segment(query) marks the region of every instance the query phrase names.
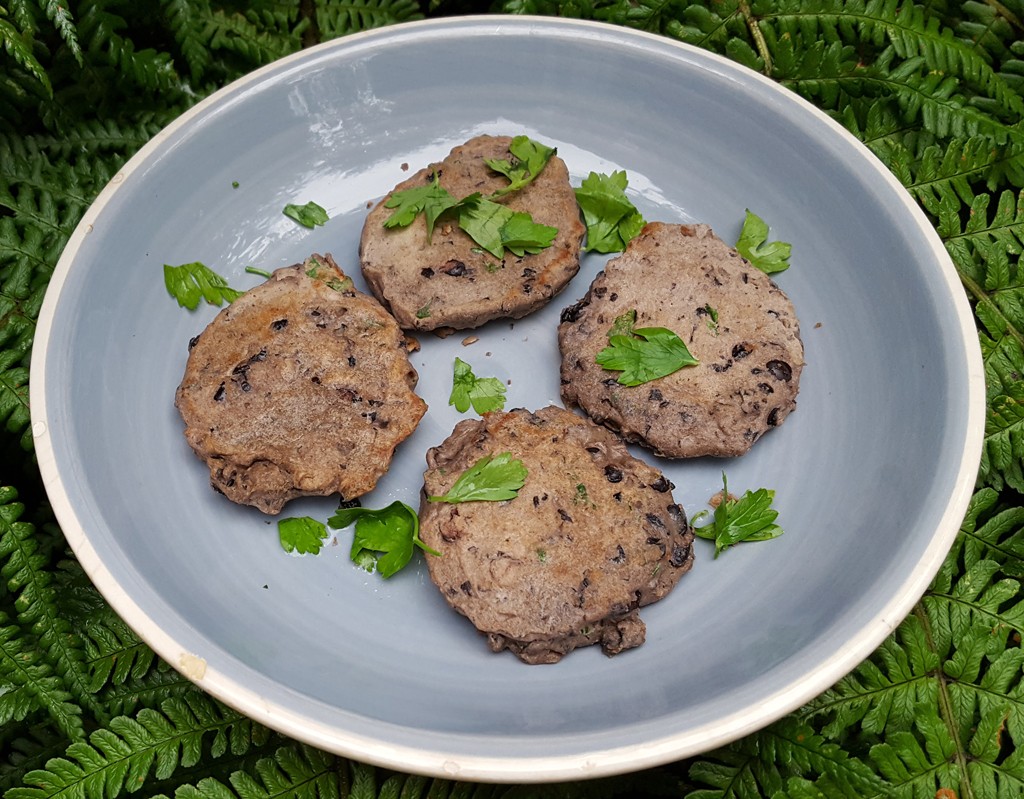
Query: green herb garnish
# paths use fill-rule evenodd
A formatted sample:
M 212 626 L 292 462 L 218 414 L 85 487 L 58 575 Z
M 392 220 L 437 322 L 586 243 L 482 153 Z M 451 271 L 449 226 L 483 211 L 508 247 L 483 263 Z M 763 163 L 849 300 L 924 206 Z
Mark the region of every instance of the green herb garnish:
M 529 213 L 513 211 L 498 203 L 474 195 L 462 201 L 459 207 L 459 226 L 482 248 L 497 258 L 502 258 L 506 248 L 519 257 L 529 254 L 536 254 L 550 245 L 557 234 L 557 228 L 535 223 Z
M 476 377 L 470 365 L 456 356 L 454 366 L 453 385 L 449 400 L 449 405 L 454 405 L 460 413 L 465 413 L 471 406 L 477 414 L 503 409 L 507 387 L 496 377 Z
M 528 472 L 521 460 L 513 459 L 509 451 L 495 456 L 485 456 L 463 472 L 445 495 L 428 497 L 429 502 L 438 502 L 457 503 L 475 501 L 501 501 L 515 498 L 520 488 L 524 485 Z
M 488 165 L 508 178 L 511 184 L 486 198 L 475 192 L 458 200 L 441 186 L 436 172 L 430 184 L 394 192 L 384 205 L 395 210 L 383 223 L 388 229 L 409 226 L 420 212 L 425 215 L 429 243 L 438 218 L 443 214 L 457 214 L 459 227 L 483 249 L 497 258 L 502 258 L 506 249 L 521 257 L 539 252 L 550 245 L 557 234 L 557 228 L 535 223 L 529 213 L 512 211 L 492 199 L 522 188 L 535 178 L 555 151 L 524 136 L 516 136 L 508 148 L 516 161 L 485 159 Z M 488 271 L 496 271 L 497 267 L 487 266 Z
M 509 145 L 509 151 L 515 161 L 491 159 L 484 159 L 488 166 L 495 171 L 504 175 L 510 180 L 510 185 L 493 193 L 491 197 L 498 197 L 519 190 L 534 180 L 557 150 L 537 142 L 524 135 L 520 135 L 513 138 Z
M 738 543 L 769 540 L 783 534 L 783 530 L 775 522 L 778 512 L 770 507 L 776 492 L 763 488 L 746 492 L 739 500 L 729 497 L 726 476 L 723 471 L 723 488 L 721 494 L 721 501 L 714 511 L 713 521 L 702 527 L 694 527 L 695 535 L 715 542 L 715 559 L 725 549 Z M 703 510 L 690 521 L 695 522 L 709 514 Z
M 755 267 L 768 274 L 776 273 L 788 269 L 791 250 L 791 244 L 783 242 L 767 242 L 769 227 L 762 219 L 747 209 L 743 226 L 736 244 L 736 250 Z
M 280 543 L 287 552 L 297 552 L 301 554 L 319 554 L 325 540 L 329 534 L 324 524 L 310 517 L 306 516 L 280 519 L 277 524 Z
M 339 508 L 327 522 L 332 529 L 343 529 L 355 522 L 354 538 L 350 553 L 351 561 L 367 571 L 377 571 L 386 579 L 410 563 L 415 545 L 436 557 L 441 555 L 419 539 L 419 521 L 416 511 L 401 501 L 396 501 L 378 511 L 361 507 Z
M 707 326 L 716 336 L 718 333 L 718 311 L 708 304 L 703 307 L 703 313 L 709 317 L 707 321 Z
M 310 201 L 304 205 L 288 204 L 283 208 L 283 213 L 300 224 L 308 228 L 313 228 L 318 225 L 323 225 L 329 218 L 326 210 L 314 202 Z
M 258 268 L 251 266 L 247 266 L 244 271 L 247 273 L 256 275 L 261 276 L 268 279 L 272 277 L 272 274 L 268 271 L 262 270 Z
M 609 175 L 592 172 L 575 191 L 577 202 L 583 214 L 587 229 L 586 250 L 603 253 L 623 251 L 631 239 L 638 235 L 646 223 L 643 217 L 625 194 L 628 181 L 625 171 L 617 171 Z
M 415 187 L 395 192 L 385 203 L 386 208 L 396 209 L 383 223 L 385 228 L 405 227 L 412 223 L 419 212 L 425 214 L 427 229 L 427 240 L 430 241 L 436 221 L 441 214 L 459 205 L 459 201 L 440 185 L 438 176 L 435 172 L 432 182 L 424 186 Z
M 596 354 L 595 361 L 605 369 L 623 372 L 617 379 L 619 384 L 627 386 L 640 385 L 671 374 L 686 366 L 691 366 L 698 363 L 679 336 L 670 330 L 661 327 L 633 328 L 637 312 L 633 310 L 617 317 L 608 333 L 609 345 Z
M 175 298 L 180 306 L 194 311 L 202 298 L 211 305 L 220 306 L 225 302 L 229 303 L 241 296 L 244 292 L 230 288 L 225 279 L 198 261 L 177 266 L 163 265 L 165 286 L 170 295 Z

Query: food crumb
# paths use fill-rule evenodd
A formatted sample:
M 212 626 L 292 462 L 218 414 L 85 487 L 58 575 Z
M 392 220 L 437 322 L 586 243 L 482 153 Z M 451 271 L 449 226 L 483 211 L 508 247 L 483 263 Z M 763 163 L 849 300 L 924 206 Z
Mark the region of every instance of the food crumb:
M 405 343 L 405 347 L 408 353 L 411 353 L 419 351 L 421 346 L 419 340 L 413 336 L 409 335 L 405 335 L 404 339 Z
M 264 584 L 263 587 L 263 589 L 267 589 L 269 588 L 268 584 Z
M 821 328 L 823 325 L 823 323 L 819 321 L 814 325 L 815 329 Z
M 464 338 L 461 342 L 463 346 L 468 346 L 479 341 L 479 336 L 472 335 Z
M 403 162 L 400 166 L 401 169 L 404 173 L 404 171 L 408 171 L 409 167 L 409 166 L 408 162 Z
M 723 501 L 723 491 L 716 492 L 709 500 L 707 504 L 713 509 L 717 509 Z M 733 502 L 737 501 L 737 498 L 730 492 L 724 496 L 728 501 Z
M 365 206 L 367 209 L 372 208 L 373 204 L 373 200 L 367 200 Z

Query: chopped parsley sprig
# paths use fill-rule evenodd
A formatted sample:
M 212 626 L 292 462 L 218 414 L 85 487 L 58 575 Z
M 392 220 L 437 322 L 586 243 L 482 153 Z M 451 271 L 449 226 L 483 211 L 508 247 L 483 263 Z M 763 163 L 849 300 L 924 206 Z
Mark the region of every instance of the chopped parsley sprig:
M 289 217 L 303 226 L 309 228 L 325 224 L 329 218 L 326 210 L 316 203 L 311 201 L 303 205 L 291 204 L 287 204 L 283 210 L 284 215 Z
M 299 554 L 319 554 L 325 540 L 329 534 L 323 523 L 308 516 L 302 517 L 292 517 L 280 519 L 277 524 L 280 544 L 288 552 L 295 552 Z
M 617 379 L 618 384 L 630 387 L 640 385 L 669 375 L 684 367 L 697 364 L 698 360 L 692 356 L 682 339 L 672 331 L 662 327 L 634 328 L 636 313 L 635 308 L 617 317 L 608 332 L 609 346 L 597 353 L 594 360 L 605 369 L 622 372 Z
M 493 456 L 485 456 L 463 472 L 445 495 L 427 497 L 429 502 L 444 502 L 453 504 L 474 501 L 500 501 L 514 499 L 524 484 L 528 473 L 522 461 L 513 458 L 509 451 Z
M 530 213 L 516 212 L 493 200 L 525 187 L 537 176 L 556 151 L 524 136 L 516 136 L 509 145 L 509 152 L 516 160 L 485 159 L 488 166 L 508 178 L 510 184 L 485 197 L 478 192 L 458 199 L 441 186 L 436 172 L 430 184 L 396 191 L 385 202 L 385 207 L 395 210 L 384 222 L 384 227 L 390 229 L 409 226 L 421 212 L 425 218 L 428 242 L 430 242 L 438 220 L 443 214 L 455 215 L 459 226 L 481 248 L 497 258 L 503 258 L 506 248 L 518 257 L 537 253 L 550 246 L 558 232 L 556 228 L 534 222 Z
M 460 413 L 464 413 L 472 406 L 473 410 L 479 414 L 502 409 L 505 401 L 506 385 L 496 377 L 476 377 L 470 364 L 457 357 L 454 362 L 453 385 L 449 400 L 449 405 L 454 405 Z
M 544 168 L 552 156 L 556 154 L 556 149 L 537 142 L 524 135 L 520 135 L 513 138 L 509 145 L 509 151 L 515 161 L 492 159 L 484 159 L 490 168 L 508 178 L 510 182 L 508 186 L 494 192 L 491 197 L 499 197 L 521 189 L 534 180 Z
M 587 229 L 586 250 L 601 253 L 619 252 L 624 250 L 629 241 L 638 235 L 646 223 L 644 218 L 625 194 L 628 183 L 626 172 L 620 170 L 607 175 L 592 171 L 575 192 L 577 202 L 582 212 Z
M 774 490 L 762 488 L 752 491 L 748 490 L 740 499 L 729 496 L 726 475 L 722 472 L 723 486 L 720 502 L 714 511 L 713 521 L 701 527 L 694 527 L 694 532 L 698 537 L 715 541 L 715 559 L 724 550 L 738 543 L 770 540 L 783 534 L 782 528 L 775 523 L 779 513 L 771 507 L 775 494 Z M 693 516 L 692 523 L 709 515 L 706 510 Z
M 401 501 L 396 501 L 385 507 L 377 510 L 358 507 L 339 508 L 328 520 L 328 525 L 333 529 L 342 529 L 356 523 L 350 555 L 352 562 L 369 572 L 376 570 L 383 578 L 388 578 L 409 564 L 415 546 L 437 557 L 441 554 L 425 544 L 419 537 L 419 520 L 415 510 Z
M 768 274 L 778 273 L 789 268 L 789 258 L 791 254 L 791 244 L 778 241 L 768 243 L 769 225 L 747 208 L 744 221 L 735 249 L 755 267 Z

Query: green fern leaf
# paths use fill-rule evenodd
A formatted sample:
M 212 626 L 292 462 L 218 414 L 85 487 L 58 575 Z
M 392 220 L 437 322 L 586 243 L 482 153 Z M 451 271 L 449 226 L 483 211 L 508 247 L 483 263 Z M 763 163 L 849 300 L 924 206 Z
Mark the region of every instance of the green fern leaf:
M 338 768 L 344 761 L 307 746 L 294 745 L 279 748 L 271 758 L 263 758 L 256 762 L 254 772 L 236 771 L 230 777 L 230 786 L 212 778 L 203 779 L 195 785 L 181 785 L 175 793 L 176 799 L 276 799 L 280 797 L 292 797 L 296 799 L 335 799 L 341 796 Z M 362 796 L 371 796 L 377 799 L 377 793 L 372 786 L 374 769 L 370 767 L 361 767 L 357 771 L 358 777 L 345 799 L 357 799 Z
M 90 733 L 88 742 L 80 741 L 68 747 L 64 757 L 49 759 L 45 767 L 26 773 L 23 786 L 10 789 L 4 799 L 40 799 L 57 796 L 78 796 L 84 799 L 114 799 L 126 790 L 133 790 L 142 785 L 151 772 L 157 779 L 166 779 L 178 769 L 197 765 L 204 753 L 204 742 L 212 738 L 210 752 L 214 758 L 224 751 L 215 745 L 218 740 L 231 739 L 235 755 L 266 740 L 268 733 L 264 728 L 196 692 L 184 699 L 169 699 L 162 703 L 160 710 L 144 709 L 134 718 L 120 716 L 112 719 L 108 726 Z
M 84 630 L 85 650 L 91 675 L 91 690 L 96 693 L 108 684 L 122 685 L 129 680 L 141 680 L 153 667 L 156 661 L 156 654 L 119 618 L 110 610 L 89 621 Z
M 339 3 L 334 0 L 316 0 L 316 20 L 321 37 L 325 40 L 342 36 L 352 32 L 371 29 L 394 23 L 421 19 L 423 15 L 416 0 L 348 0 Z
M 67 746 L 67 740 L 63 734 L 46 724 L 33 723 L 15 733 L 15 727 L 5 727 L 12 732 L 9 736 L 5 736 L 3 750 L 3 759 L 0 763 L 0 796 L 11 788 L 22 784 L 24 775 L 32 770 L 43 767 L 48 760 L 64 753 Z
M 0 494 L 0 502 L 9 497 L 11 501 L 0 506 L 0 573 L 10 590 L 17 595 L 18 621 L 36 637 L 41 652 L 53 673 L 61 677 L 64 686 L 77 704 L 88 709 L 100 719 L 104 718 L 102 710 L 93 698 L 86 668 L 82 642 L 60 610 L 46 556 L 40 552 L 34 525 L 18 521 L 23 508 L 13 501 L 13 493 Z M 2 398 L 0 399 L 0 418 L 3 414 Z
M 39 0 L 47 16 L 53 24 L 74 58 L 79 65 L 84 65 L 81 48 L 77 35 L 76 28 L 66 0 Z
M 873 655 L 830 689 L 807 705 L 803 712 L 807 718 L 825 717 L 830 719 L 821 731 L 830 738 L 838 738 L 842 732 L 859 724 L 864 733 L 879 733 L 886 729 L 905 730 L 911 728 L 918 704 L 937 702 L 937 685 L 932 676 L 940 664 L 940 660 L 928 643 L 926 633 L 917 617 L 909 616 Z
M 954 761 L 957 751 L 956 743 L 932 705 L 923 704 L 917 709 L 915 727 L 921 738 L 910 731 L 894 732 L 886 736 L 886 741 L 871 747 L 870 756 L 881 773 L 890 783 L 893 797 L 935 796 L 940 788 L 958 790 L 960 774 Z
M 982 459 L 979 470 L 979 480 L 1000 489 L 1004 482 L 1019 491 L 1024 492 L 1024 474 L 1021 470 L 1021 462 L 1024 457 L 1024 380 L 1003 388 L 1006 393 L 999 394 L 989 402 Z
M 108 11 L 103 0 L 84 0 L 81 4 L 77 29 L 89 55 L 105 53 L 108 64 L 116 69 L 121 79 L 127 79 L 143 89 L 154 92 L 159 91 L 176 92 L 181 88 L 169 54 L 150 48 L 137 50 L 131 39 L 123 37 L 120 32 L 127 28 L 127 21 L 122 17 Z
M 31 45 L 9 21 L 0 16 L 0 44 L 7 53 L 42 85 L 47 95 L 53 97 L 53 90 L 49 77 L 43 67 L 33 54 Z M 0 7 L 0 13 L 4 10 Z
M 72 702 L 72 696 L 62 687 L 62 682 L 41 659 L 40 652 L 34 641 L 29 640 L 16 625 L 7 625 L 7 617 L 0 613 L 0 683 L 25 692 L 46 711 L 54 722 L 68 738 L 75 739 L 84 735 L 84 728 L 81 717 L 81 708 Z
M 228 51 L 239 55 L 247 61 L 251 67 L 266 64 L 297 50 L 301 44 L 300 37 L 291 33 L 283 35 L 275 31 L 268 31 L 240 13 L 229 13 L 216 9 L 207 19 L 207 29 L 206 34 L 209 38 L 211 49 Z
M 16 350 L 0 351 L 0 422 L 3 422 L 7 432 L 17 437 L 22 448 L 28 452 L 32 447 L 31 432 L 29 428 L 30 420 L 28 378 L 28 368 L 17 364 L 22 355 Z
M 202 21 L 213 16 L 209 0 L 161 0 L 161 7 L 188 67 L 193 82 L 200 82 L 212 62 L 209 38 Z
M 870 768 L 837 745 L 816 734 L 809 725 L 788 717 L 764 730 L 727 747 L 712 752 L 693 763 L 688 773 L 692 779 L 712 787 L 688 793 L 687 799 L 758 799 L 781 792 L 790 777 L 802 777 L 809 773 L 825 774 L 846 790 L 855 790 L 863 797 L 884 795 L 885 784 Z
M 998 563 L 1001 573 L 1016 578 L 1024 577 L 1024 507 L 1011 507 L 1003 509 L 999 508 L 999 493 L 990 489 L 981 489 L 972 498 L 958 538 L 937 578 L 941 587 L 945 588 L 952 583 L 954 570 L 958 571 L 960 567 L 970 568 L 982 560 L 988 559 Z

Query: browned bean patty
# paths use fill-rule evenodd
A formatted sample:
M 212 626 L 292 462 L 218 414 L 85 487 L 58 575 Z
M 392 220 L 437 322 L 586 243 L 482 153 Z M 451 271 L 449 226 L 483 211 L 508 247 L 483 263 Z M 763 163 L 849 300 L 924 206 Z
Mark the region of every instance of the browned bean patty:
M 281 269 L 220 312 L 211 324 L 192 342 L 185 373 L 176 395 L 176 404 L 186 424 L 185 436 L 193 450 L 209 466 L 212 486 L 232 500 L 276 515 L 290 498 L 337 493 L 350 500 L 371 490 L 389 467 L 395 447 L 412 433 L 427 407 L 413 391 L 418 377 L 408 358 L 401 329 L 375 299 L 356 290 L 329 256 L 313 256 L 304 263 Z
M 745 453 L 766 431 L 781 424 L 795 406 L 804 358 L 797 319 L 791 302 L 775 283 L 712 233 L 708 225 L 678 225 L 650 222 L 620 256 L 610 261 L 581 301 L 564 310 L 558 332 L 561 355 L 562 397 L 567 404 L 579 406 L 594 420 L 620 432 L 626 440 L 638 442 L 667 457 L 734 456 Z M 618 372 L 605 370 L 594 359 L 608 344 L 608 331 L 617 317 L 635 308 L 636 328 L 665 327 L 680 336 L 699 363 L 645 384 L 629 387 L 618 384 Z
M 451 219 L 440 220 L 428 244 L 426 224 L 422 214 L 405 228 L 387 229 L 382 225 L 394 211 L 384 206 L 395 192 L 431 183 L 436 172 L 441 185 L 458 200 L 478 191 L 486 196 L 508 185 L 508 180 L 488 167 L 484 158 L 508 160 L 510 137 L 479 136 L 453 149 L 443 161 L 428 165 L 403 182 L 369 212 L 361 235 L 360 254 L 362 271 L 373 293 L 393 314 L 403 328 L 422 330 L 475 328 L 495 318 L 520 318 L 548 302 L 578 272 L 580 247 L 584 229 L 566 166 L 561 159 L 554 155 L 533 182 L 499 201 L 513 211 L 531 213 L 534 222 L 559 229 L 552 245 L 538 253 L 518 257 L 508 251 L 501 261 L 482 249 Z
M 451 606 L 464 615 L 485 635 L 493 651 L 509 650 L 528 663 L 554 663 L 576 647 L 599 644 L 608 655 L 642 644 L 646 630 L 637 609 L 665 597 L 693 562 L 692 535 L 682 508 L 673 501 L 672 484 L 657 469 L 632 457 L 617 436 L 574 413 L 557 407 L 547 407 L 535 413 L 520 409 L 460 422 L 448 439 L 428 452 L 424 489 L 426 496 L 445 494 L 459 476 L 484 456 L 509 452 L 528 469 L 527 481 L 514 500 L 496 502 L 482 501 L 453 504 L 421 502 L 421 538 L 442 555 L 426 557 L 431 576 Z

